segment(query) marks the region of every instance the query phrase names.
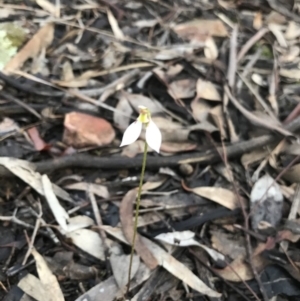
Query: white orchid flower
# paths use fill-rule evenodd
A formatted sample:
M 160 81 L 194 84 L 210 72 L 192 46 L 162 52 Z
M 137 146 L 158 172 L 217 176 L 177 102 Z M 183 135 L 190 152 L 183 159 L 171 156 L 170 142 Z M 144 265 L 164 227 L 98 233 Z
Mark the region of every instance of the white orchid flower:
M 136 141 L 139 137 L 141 133 L 144 123 L 146 127 L 145 139 L 146 137 L 146 143 L 154 150 L 159 153 L 160 148 L 162 140 L 162 136 L 160 131 L 156 124 L 152 121 L 150 112 L 147 108 L 143 106 L 139 106 L 140 114 L 136 121 L 129 125 L 127 129 L 125 130 L 120 147 L 131 144 Z

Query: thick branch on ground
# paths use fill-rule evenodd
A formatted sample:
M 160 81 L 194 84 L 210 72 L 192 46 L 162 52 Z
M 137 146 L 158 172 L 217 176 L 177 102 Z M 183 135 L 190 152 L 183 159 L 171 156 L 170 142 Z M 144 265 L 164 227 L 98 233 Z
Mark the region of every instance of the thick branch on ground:
M 121 157 L 98 157 L 85 154 L 76 154 L 74 155 L 36 163 L 36 171 L 43 173 L 49 173 L 59 169 L 74 167 L 86 168 L 109 169 L 117 169 L 140 168 L 142 163 L 142 157 L 133 158 Z M 190 153 L 166 157 L 156 157 L 149 156 L 147 160 L 147 167 L 150 168 L 171 167 L 186 163 L 198 163 L 202 165 L 217 163 L 221 161 L 220 154 L 224 153 L 221 146 L 217 149 L 212 149 L 207 151 Z M 226 154 L 228 159 L 237 158 L 243 154 L 265 146 L 269 144 L 280 140 L 282 137 L 274 133 L 274 135 L 265 135 L 246 141 L 233 144 L 226 147 Z M 295 132 L 300 130 L 300 116 L 286 126 L 285 129 L 291 132 Z M 11 176 L 10 172 L 2 166 L 0 166 L 0 176 Z

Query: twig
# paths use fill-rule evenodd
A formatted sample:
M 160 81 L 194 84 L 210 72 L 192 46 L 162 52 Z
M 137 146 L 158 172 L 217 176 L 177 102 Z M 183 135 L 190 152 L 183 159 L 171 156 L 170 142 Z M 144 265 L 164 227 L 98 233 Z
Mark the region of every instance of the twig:
M 8 93 L 4 92 L 6 91 L 1 91 L 0 94 L 0 96 L 2 96 L 6 99 L 17 104 L 18 105 L 24 108 L 33 115 L 39 119 L 42 119 L 42 116 L 35 110 L 28 105 L 17 98 Z
M 252 300 L 248 298 L 244 293 L 229 282 L 225 279 L 222 277 L 217 273 L 199 257 L 191 248 L 189 248 L 189 252 L 193 254 L 198 261 L 208 270 L 214 275 L 219 278 L 228 286 L 243 298 L 248 301 Z
M 239 102 L 232 94 L 228 86 L 226 84 L 224 88 L 226 94 L 227 94 L 232 103 L 240 112 L 242 114 L 252 123 L 260 126 L 267 129 L 271 130 L 276 131 L 284 136 L 292 136 L 292 134 L 288 131 L 284 129 L 279 125 L 276 123 L 273 124 L 264 120 L 264 119 L 258 117 L 251 112 L 245 109 Z
M 248 74 L 251 70 L 251 69 L 257 61 L 259 58 L 262 52 L 262 50 L 260 47 L 256 52 L 251 58 L 248 62 L 243 69 L 242 75 L 245 79 L 246 78 Z M 239 79 L 236 85 L 238 91 L 239 90 L 242 88 L 242 81 L 243 80 Z
M 237 59 L 238 63 L 252 47 L 256 42 L 262 38 L 265 34 L 269 32 L 269 29 L 267 28 L 262 28 L 251 38 L 246 42 L 238 54 Z
M 235 81 L 236 71 L 237 65 L 237 61 L 236 57 L 237 53 L 237 43 L 238 31 L 238 27 L 239 26 L 235 25 L 232 32 L 230 40 L 230 54 L 229 65 L 227 75 L 228 85 L 232 88 L 233 88 Z
M 300 21 L 300 17 L 289 10 L 284 6 L 278 4 L 278 1 L 271 0 L 267 0 L 268 3 L 271 8 L 279 13 L 284 16 L 289 17 L 287 18 L 292 19 L 296 22 L 299 23 Z
M 277 118 L 273 112 L 269 107 L 264 100 L 254 88 L 251 84 L 243 75 L 238 73 L 240 77 L 244 83 L 255 97 L 263 108 L 269 115 L 272 119 L 278 123 L 278 119 Z
M 108 259 L 109 257 L 109 250 L 107 242 L 107 237 L 106 233 L 101 227 L 103 224 L 102 220 L 98 206 L 97 202 L 94 195 L 89 186 L 88 191 L 89 198 L 91 203 L 94 214 L 98 227 L 99 234 L 101 238 L 103 243 L 105 256 L 106 264 L 106 268 L 107 272 L 110 272 L 111 270 L 110 263 Z
M 12 216 L 0 216 L 0 220 L 3 221 L 7 221 L 12 222 L 14 223 L 22 226 L 29 229 L 33 229 L 35 228 L 31 225 L 24 222 L 19 219 L 14 215 Z
M 40 218 L 41 220 L 42 214 L 43 214 L 41 205 L 40 201 L 38 201 L 38 205 L 39 211 L 36 221 L 32 236 L 30 242 L 28 246 L 28 249 L 25 255 L 23 260 L 22 265 L 25 265 L 29 256 L 30 256 L 32 248 L 33 248 L 35 239 L 36 236 L 41 223 Z
M 250 235 L 246 232 L 245 231 L 246 244 L 246 248 L 248 255 L 250 266 L 255 279 L 258 285 L 264 301 L 268 301 L 270 299 L 268 299 L 266 291 L 261 281 L 253 262 L 252 255 L 252 249 L 250 239 Z M 234 180 L 232 173 L 230 173 L 230 169 L 228 163 L 228 161 L 226 153 L 226 149 L 224 146 L 224 163 L 226 167 L 226 168 L 229 172 L 228 174 L 231 176 L 231 181 L 233 185 L 234 190 L 239 202 L 242 212 L 244 219 L 245 229 L 248 230 L 249 228 L 249 221 L 245 206 L 240 197 L 237 186 Z M 257 296 L 254 291 L 250 288 L 250 290 L 254 296 L 258 300 L 259 300 Z M 248 290 L 249 288 L 247 284 Z M 229 267 L 231 268 L 230 264 Z
M 105 86 L 100 88 L 88 89 L 83 89 L 79 91 L 84 95 L 91 97 L 97 97 L 104 93 L 107 90 L 113 90 L 115 91 L 125 87 L 130 83 L 139 75 L 140 71 L 137 69 L 135 69 L 126 74 L 109 84 Z
M 297 184 L 290 211 L 288 218 L 288 220 L 292 220 L 296 218 L 298 211 L 300 203 L 300 184 Z M 282 241 L 280 245 L 281 245 L 281 248 L 285 251 L 288 249 L 289 243 L 288 241 Z
M 61 244 L 60 243 L 60 242 L 53 230 L 52 231 L 51 227 L 47 226 L 47 224 L 43 218 L 41 216 L 39 219 L 42 227 L 45 227 L 47 236 L 52 239 L 53 242 L 57 245 Z M 29 207 L 29 211 L 36 217 L 38 217 L 39 216 L 36 211 Z

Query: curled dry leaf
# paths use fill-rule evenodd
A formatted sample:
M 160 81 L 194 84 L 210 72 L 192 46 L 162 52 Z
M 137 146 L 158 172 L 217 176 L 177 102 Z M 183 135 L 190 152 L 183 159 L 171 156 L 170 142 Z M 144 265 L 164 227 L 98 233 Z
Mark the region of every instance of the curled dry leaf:
M 104 119 L 96 117 L 86 114 L 76 112 L 72 112 L 65 115 L 64 126 L 65 128 L 63 136 L 63 141 L 68 145 L 78 148 L 88 146 L 101 146 L 106 145 L 111 143 L 115 137 L 115 132 L 111 124 Z
M 141 28 L 154 27 L 157 23 L 158 25 L 158 20 L 156 19 L 153 19 L 149 20 L 139 20 L 133 23 L 134 26 Z
M 265 222 L 269 223 L 273 227 L 277 226 L 280 221 L 282 216 L 283 196 L 280 187 L 272 177 L 267 174 L 259 179 L 255 184 L 252 189 L 250 198 L 251 202 L 251 208 L 252 216 L 251 220 L 253 229 L 258 229 L 260 222 Z
M 162 50 L 155 55 L 155 59 L 160 60 L 169 60 L 174 59 L 180 57 L 185 57 L 189 55 L 193 54 L 194 50 L 201 47 L 204 47 L 204 43 L 199 43 L 196 45 L 185 44 L 181 45 L 173 45 L 172 48 Z
M 110 197 L 109 191 L 108 190 L 106 186 L 94 183 L 81 182 L 77 182 L 79 183 L 70 184 L 64 187 L 65 189 L 74 190 L 86 191 L 87 192 L 89 191 L 98 196 L 105 199 Z
M 152 252 L 156 259 L 159 264 L 176 277 L 184 282 L 189 286 L 202 294 L 212 297 L 219 297 L 222 295 L 215 291 L 210 288 L 200 279 L 194 274 L 183 264 L 176 259 L 159 246 L 144 237 L 141 237 L 142 242 Z M 115 228 L 108 226 L 101 226 L 106 232 L 115 237 L 124 243 L 128 243 L 126 238 L 124 236 L 121 229 Z
M 3 70 L 8 72 L 13 71 L 20 69 L 23 65 L 28 59 L 37 57 L 42 50 L 43 49 L 48 47 L 52 42 L 54 35 L 54 24 L 50 23 L 40 29 L 24 47 L 8 62 Z
M 174 29 L 177 35 L 184 39 L 193 40 L 203 40 L 203 36 L 207 36 L 226 37 L 228 36 L 228 32 L 223 22 L 218 19 L 213 20 L 197 19 L 186 23 L 182 23 L 175 26 Z
M 219 187 L 199 187 L 191 189 L 192 192 L 202 197 L 206 198 L 219 204 L 229 209 L 233 210 L 240 207 L 239 199 L 239 197 L 242 202 L 246 202 L 245 201 L 241 196 L 238 196 L 233 192 L 227 189 Z
M 136 199 L 137 189 L 132 189 L 125 195 L 121 203 L 120 208 L 120 219 L 124 235 L 129 243 L 131 244 L 133 239 L 134 230 L 133 217 L 133 211 L 132 207 Z M 151 252 L 144 244 L 141 239 L 141 237 L 137 234 L 134 248 L 138 254 L 142 259 L 148 268 L 152 269 L 156 268 L 158 264 L 157 261 Z

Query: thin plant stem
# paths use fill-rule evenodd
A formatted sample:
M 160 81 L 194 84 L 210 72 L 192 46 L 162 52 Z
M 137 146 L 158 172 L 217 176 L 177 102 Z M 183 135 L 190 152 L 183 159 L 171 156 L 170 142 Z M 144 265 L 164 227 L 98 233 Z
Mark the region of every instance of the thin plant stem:
M 137 199 L 136 204 L 136 208 L 134 226 L 134 231 L 132 243 L 130 259 L 128 277 L 128 281 L 127 290 L 126 294 L 128 295 L 130 289 L 130 285 L 132 266 L 133 258 L 135 246 L 135 242 L 137 234 L 137 230 L 138 222 L 139 211 L 141 195 L 142 188 L 145 170 L 146 167 L 147 155 L 148 146 L 146 141 L 145 140 L 143 159 L 141 172 L 140 181 L 138 189 Z

